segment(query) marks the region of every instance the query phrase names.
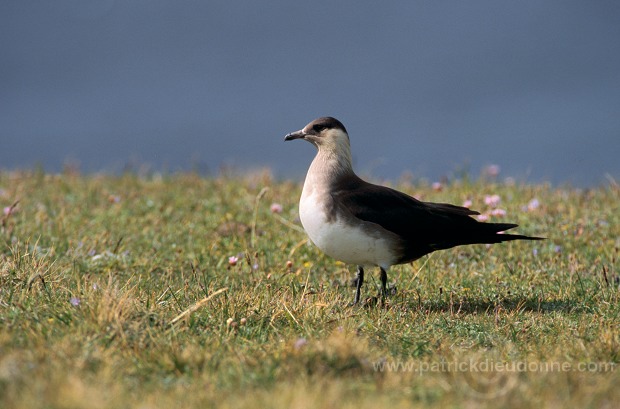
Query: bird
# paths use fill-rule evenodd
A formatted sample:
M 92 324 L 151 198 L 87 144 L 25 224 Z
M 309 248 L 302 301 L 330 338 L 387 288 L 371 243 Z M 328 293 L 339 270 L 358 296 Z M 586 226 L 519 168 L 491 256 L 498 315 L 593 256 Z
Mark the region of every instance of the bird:
M 462 245 L 498 243 L 515 240 L 541 240 L 545 238 L 503 233 L 519 225 L 510 223 L 492 223 L 479 221 L 472 217 L 481 213 L 468 208 L 446 203 L 425 202 L 392 188 L 367 182 L 356 175 L 353 169 L 349 135 L 343 123 L 332 117 L 320 117 L 309 123 L 300 130 L 285 135 L 285 141 L 302 139 L 317 147 L 317 152 L 307 172 L 299 202 L 299 217 L 304 229 L 312 243 L 327 255 L 346 264 L 357 265 L 355 298 L 352 305 L 360 304 L 365 267 L 379 267 L 380 273 L 382 304 L 387 296 L 387 271 L 391 266 L 412 262 L 432 252 Z

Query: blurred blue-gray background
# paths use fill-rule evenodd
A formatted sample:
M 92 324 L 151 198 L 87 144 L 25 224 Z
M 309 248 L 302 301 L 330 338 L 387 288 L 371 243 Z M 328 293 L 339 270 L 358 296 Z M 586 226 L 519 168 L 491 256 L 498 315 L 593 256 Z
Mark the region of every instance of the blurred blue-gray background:
M 244 171 L 269 166 L 278 177 L 302 179 L 315 149 L 302 142 L 283 143 L 283 137 L 318 116 L 330 115 L 342 120 L 350 133 L 356 169 L 363 175 L 394 180 L 407 171 L 432 181 L 465 169 L 476 177 L 485 165 L 499 164 L 502 175 L 533 182 L 547 181 L 585 186 L 605 183 L 607 173 L 616 179 L 620 174 L 620 6 L 617 0 L 434 1 L 361 2 L 357 1 L 238 1 L 2 0 L 0 6 L 0 169 L 40 167 L 58 172 L 66 162 L 79 163 L 81 170 L 117 172 L 137 163 L 168 171 L 195 169 L 215 175 L 225 165 Z

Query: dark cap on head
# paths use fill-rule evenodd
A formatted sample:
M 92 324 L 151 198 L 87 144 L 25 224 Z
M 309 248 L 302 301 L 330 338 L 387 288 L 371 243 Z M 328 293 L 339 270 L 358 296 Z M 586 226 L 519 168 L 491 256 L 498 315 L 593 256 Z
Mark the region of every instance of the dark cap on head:
M 296 132 L 290 133 L 285 136 L 285 141 L 288 141 L 296 139 L 301 139 L 310 140 L 310 137 L 314 139 L 323 136 L 322 132 L 331 129 L 338 129 L 345 133 L 348 138 L 348 134 L 343 124 L 338 120 L 332 117 L 320 117 L 311 122 L 302 129 Z
M 339 129 L 348 134 L 345 127 L 340 121 L 335 118 L 331 117 L 321 117 L 314 120 L 304 127 L 305 132 L 311 132 L 318 133 L 325 129 Z

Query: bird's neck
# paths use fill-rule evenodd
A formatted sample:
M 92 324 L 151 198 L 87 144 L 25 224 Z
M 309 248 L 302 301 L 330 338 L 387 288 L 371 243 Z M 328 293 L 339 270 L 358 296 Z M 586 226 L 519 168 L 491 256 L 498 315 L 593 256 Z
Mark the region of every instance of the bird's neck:
M 339 151 L 331 149 L 327 149 L 319 147 L 318 153 L 312 162 L 308 171 L 304 185 L 304 195 L 308 195 L 317 190 L 328 190 L 337 183 L 342 177 L 346 177 L 354 174 L 352 167 L 352 161 L 349 149 Z

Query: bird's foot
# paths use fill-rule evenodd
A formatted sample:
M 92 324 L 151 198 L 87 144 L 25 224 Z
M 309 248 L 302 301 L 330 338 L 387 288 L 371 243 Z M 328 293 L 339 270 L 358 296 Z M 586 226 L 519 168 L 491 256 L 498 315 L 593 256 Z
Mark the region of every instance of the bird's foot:
M 379 298 L 377 297 L 371 296 L 373 297 L 369 297 L 364 301 L 363 306 L 366 308 L 373 308 L 377 306 Z
M 379 299 L 380 299 L 382 307 L 386 307 L 386 302 L 388 297 L 397 295 L 397 290 L 396 285 L 386 285 L 386 287 L 380 289 L 376 297 L 373 297 Z
M 377 293 L 378 298 L 379 297 L 383 297 L 394 296 L 397 294 L 397 290 L 396 285 L 389 285 L 384 288 L 380 288 Z

